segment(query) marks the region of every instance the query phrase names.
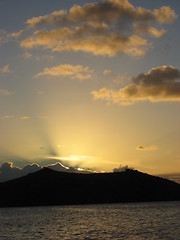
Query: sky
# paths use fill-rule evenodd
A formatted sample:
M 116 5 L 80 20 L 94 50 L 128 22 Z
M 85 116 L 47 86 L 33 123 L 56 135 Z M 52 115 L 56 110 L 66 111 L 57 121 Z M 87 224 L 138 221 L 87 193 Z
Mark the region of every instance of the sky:
M 15 166 L 20 167 L 30 163 L 49 164 L 59 161 L 66 166 L 76 167 L 101 171 L 111 171 L 115 168 L 127 166 L 152 174 L 176 173 L 180 171 L 180 52 L 179 48 L 180 36 L 180 5 L 179 0 L 151 0 L 106 0 L 102 1 L 84 0 L 75 1 L 55 0 L 34 0 L 30 1 L 18 0 L 0 0 L 0 165 L 4 162 L 13 162 Z

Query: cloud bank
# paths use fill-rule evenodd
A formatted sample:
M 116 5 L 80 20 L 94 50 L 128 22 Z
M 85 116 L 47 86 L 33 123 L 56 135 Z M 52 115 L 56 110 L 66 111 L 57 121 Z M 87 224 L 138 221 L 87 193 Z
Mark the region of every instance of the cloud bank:
M 90 92 L 95 100 L 103 100 L 110 104 L 129 105 L 142 101 L 159 102 L 180 102 L 180 70 L 172 66 L 161 66 L 159 67 L 153 68 L 145 74 L 143 73 L 137 76 L 132 78 L 130 83 L 124 87 L 118 90 L 116 90 L 105 88 L 101 88 L 100 90 Z
M 36 31 L 32 35 L 21 41 L 20 46 L 27 49 L 40 47 L 54 51 L 62 52 L 65 51 L 81 51 L 95 55 L 100 55 L 112 57 L 120 53 L 126 54 L 132 56 L 144 56 L 147 50 L 150 45 L 147 39 L 142 36 L 149 36 L 159 38 L 163 36 L 167 31 L 161 26 L 164 24 L 172 24 L 177 17 L 176 13 L 168 6 L 163 6 L 159 9 L 150 10 L 140 7 L 135 7 L 127 0 L 104 0 L 104 1 L 92 3 L 88 3 L 82 6 L 78 5 L 72 6 L 69 11 L 63 10 L 55 11 L 47 15 L 35 17 L 27 20 L 26 23 L 27 27 L 32 28 L 47 27 Z
M 43 168 L 36 163 L 26 165 L 22 168 L 20 168 L 15 166 L 14 167 L 12 162 L 5 162 L 4 164 L 3 162 L 0 168 L 0 182 L 2 182 L 17 178 L 27 175 L 27 174 L 35 172 Z M 71 167 L 67 167 L 62 164 L 63 163 L 58 162 L 54 164 L 48 164 L 46 167 L 56 171 L 72 173 L 90 173 L 93 171 L 77 168 Z
M 3 162 L 0 168 L 0 182 L 8 181 L 9 180 L 23 176 L 29 174 L 27 173 L 32 173 L 36 171 L 40 170 L 40 169 L 39 165 L 35 164 L 25 166 L 23 169 L 19 168 L 15 166 L 14 167 L 12 162 L 5 162 L 4 164 Z

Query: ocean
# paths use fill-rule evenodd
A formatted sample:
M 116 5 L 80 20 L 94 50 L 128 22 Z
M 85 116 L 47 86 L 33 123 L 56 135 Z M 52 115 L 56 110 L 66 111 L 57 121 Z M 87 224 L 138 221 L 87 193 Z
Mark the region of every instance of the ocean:
M 9 240 L 46 239 L 65 239 L 69 240 L 74 239 L 99 239 L 109 239 L 113 240 L 122 239 L 143 240 L 147 239 L 156 240 L 180 240 L 180 201 L 176 202 L 163 202 L 141 203 L 132 203 L 92 205 L 66 206 L 31 207 L 15 208 L 0 208 L 0 240 Z

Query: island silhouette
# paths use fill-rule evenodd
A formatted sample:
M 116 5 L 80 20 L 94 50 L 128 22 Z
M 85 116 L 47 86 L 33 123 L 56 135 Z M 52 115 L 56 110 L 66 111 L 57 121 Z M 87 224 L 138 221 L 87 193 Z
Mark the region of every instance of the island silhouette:
M 88 174 L 80 173 L 75 173 L 59 172 L 48 168 L 44 168 L 38 171 L 16 179 L 11 180 L 6 182 L 0 183 L 0 207 L 38 206 L 59 205 L 91 204 L 110 203 L 136 202 L 159 201 L 171 201 L 180 200 L 180 184 L 166 179 L 154 176 L 131 169 L 127 169 L 123 172 L 105 173 L 92 173 Z

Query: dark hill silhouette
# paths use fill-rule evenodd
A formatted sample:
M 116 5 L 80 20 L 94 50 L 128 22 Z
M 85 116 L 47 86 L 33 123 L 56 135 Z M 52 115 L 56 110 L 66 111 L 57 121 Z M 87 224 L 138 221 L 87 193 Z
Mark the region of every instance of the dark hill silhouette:
M 46 168 L 23 177 L 6 182 L 0 184 L 0 207 L 19 206 L 31 206 L 54 205 L 77 204 L 109 203 L 151 201 L 163 201 L 180 200 L 180 185 L 172 181 L 158 177 L 156 177 L 134 170 L 127 169 L 126 171 L 117 173 L 105 173 L 83 174 L 59 172 Z

